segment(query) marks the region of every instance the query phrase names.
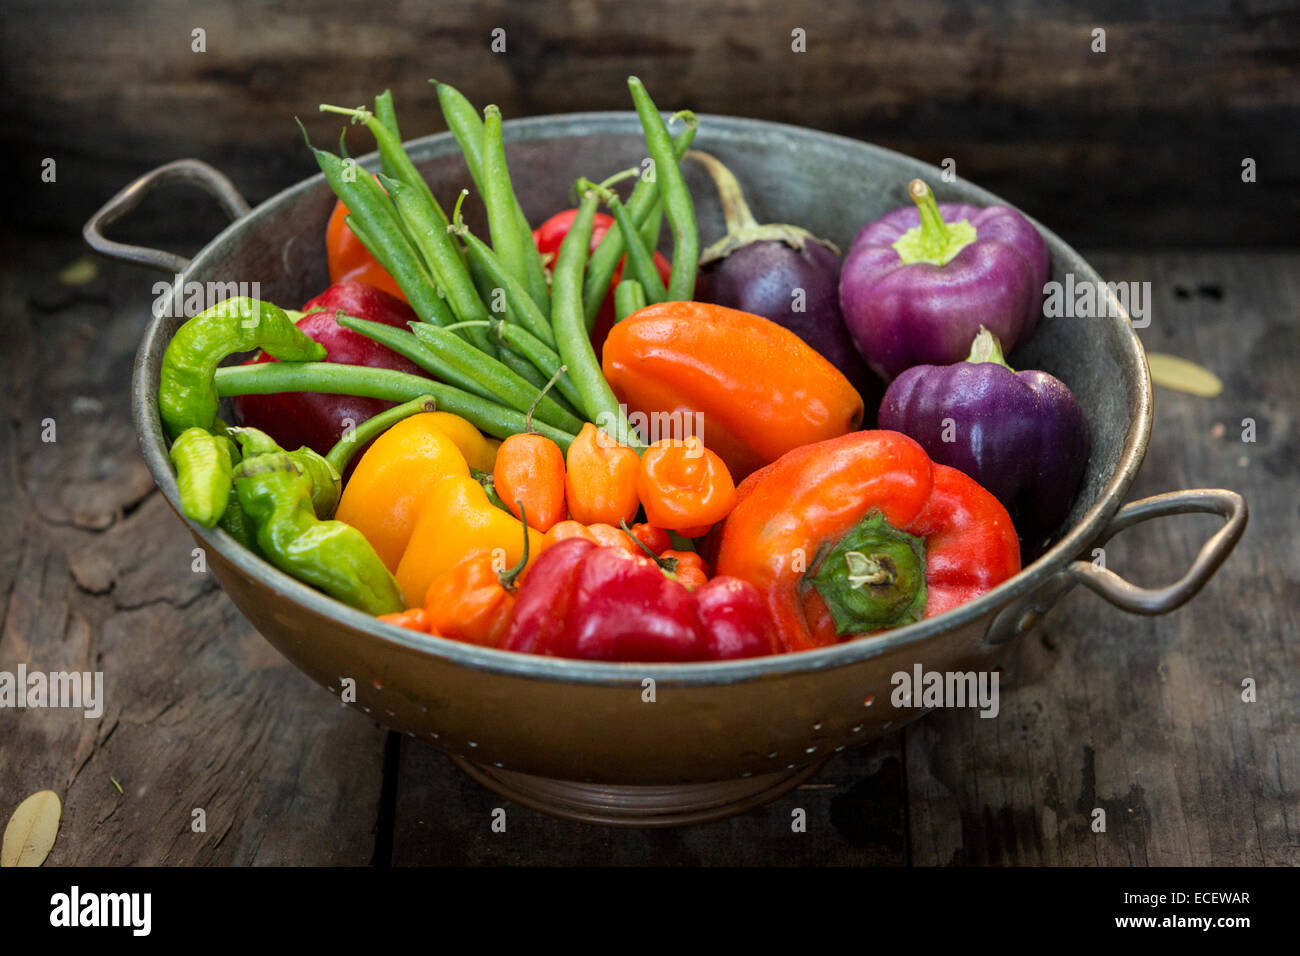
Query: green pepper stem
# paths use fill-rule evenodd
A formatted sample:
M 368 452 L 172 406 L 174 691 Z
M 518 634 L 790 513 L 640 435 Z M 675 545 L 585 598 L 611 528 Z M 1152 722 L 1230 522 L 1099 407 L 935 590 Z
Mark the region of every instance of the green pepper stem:
M 530 537 L 528 533 L 528 528 L 525 505 L 521 499 L 516 498 L 515 503 L 519 508 L 519 514 L 523 535 L 523 550 L 521 560 L 510 570 L 497 572 L 499 581 L 505 590 L 512 592 L 516 591 L 515 581 L 527 565 L 530 554 Z
M 343 474 L 357 451 L 367 446 L 373 439 L 399 421 L 416 414 L 437 411 L 437 402 L 432 395 L 424 395 L 374 416 L 346 431 L 325 457 L 339 475 Z
M 947 243 L 949 238 L 948 229 L 938 209 L 936 199 L 931 189 L 923 180 L 916 178 L 909 183 L 908 192 L 910 197 L 918 207 L 921 227 L 926 242 L 940 247 Z
M 675 580 L 677 579 L 676 570 L 678 563 L 678 558 L 657 556 L 644 542 L 637 538 L 628 525 L 625 518 L 620 518 L 620 525 L 625 534 L 636 544 L 638 548 L 654 561 L 661 571 L 667 576 Z
M 966 360 L 969 363 L 989 363 L 998 364 L 1013 371 L 1005 359 L 1000 342 L 996 336 L 981 324 L 979 332 L 973 341 L 971 350 Z

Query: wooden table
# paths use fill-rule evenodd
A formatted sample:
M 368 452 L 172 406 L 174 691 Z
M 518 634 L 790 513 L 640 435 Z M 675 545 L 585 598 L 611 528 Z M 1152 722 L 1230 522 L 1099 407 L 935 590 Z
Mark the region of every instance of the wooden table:
M 129 424 L 128 384 L 134 350 L 150 310 L 152 275 L 104 262 L 84 285 L 61 282 L 59 272 L 85 255 L 72 238 L 9 242 L 0 276 L 0 358 L 8 416 L 0 435 L 0 519 L 8 543 L 0 552 L 0 670 L 103 670 L 107 701 L 100 720 L 65 710 L 0 710 L 0 821 L 36 789 L 53 788 L 65 803 L 61 831 L 47 864 L 1006 864 L 1300 864 L 1300 668 L 1296 593 L 1300 583 L 1296 415 L 1300 405 L 1300 253 L 1092 253 L 1091 260 L 1111 280 L 1150 280 L 1156 298 L 1145 346 L 1196 360 L 1220 374 L 1226 390 L 1213 400 L 1157 389 L 1154 438 L 1131 497 L 1190 487 L 1228 487 L 1247 496 L 1253 516 L 1238 550 L 1192 605 L 1161 619 L 1125 616 L 1086 591 L 1070 593 L 1015 652 L 996 721 L 965 711 L 938 712 L 891 738 L 834 760 L 812 782 L 763 809 L 727 821 L 675 831 L 616 831 L 563 822 L 512 805 L 467 779 L 429 745 L 391 733 L 340 703 L 281 658 L 245 623 L 209 574 L 192 571 L 192 540 L 153 487 Z M 1141 584 L 1164 584 L 1185 568 L 1218 519 L 1189 515 L 1127 531 L 1108 546 L 1108 565 Z M 508 805 L 507 833 L 491 831 L 492 809 Z M 807 833 L 791 833 L 791 811 L 807 812 Z M 1246 418 L 1255 420 L 1256 442 L 1240 441 Z M 1090 829 L 1098 807 L 1106 810 L 1106 833 Z M 1241 700 L 1246 677 L 1257 684 L 1257 701 Z M 200 807 L 207 829 L 191 826 Z

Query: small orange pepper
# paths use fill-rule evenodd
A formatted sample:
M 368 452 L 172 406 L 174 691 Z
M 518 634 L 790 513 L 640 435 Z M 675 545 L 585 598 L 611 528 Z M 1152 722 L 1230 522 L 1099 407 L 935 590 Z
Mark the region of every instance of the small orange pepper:
M 660 553 L 660 559 L 673 559 L 676 563 L 674 573 L 678 581 L 687 587 L 693 590 L 707 583 L 709 579 L 708 569 L 702 557 L 698 553 L 667 549 Z
M 570 517 L 585 525 L 604 523 L 615 526 L 633 520 L 639 508 L 637 481 L 641 460 L 633 449 L 619 444 L 588 421 L 568 449 L 565 491 Z
M 545 535 L 542 545 L 543 550 L 560 541 L 573 537 L 578 537 L 603 547 L 616 547 L 636 553 L 641 553 L 635 544 L 624 531 L 609 524 L 597 523 L 586 525 L 574 520 L 567 520 L 556 523 Z
M 379 615 L 377 619 L 403 628 L 417 631 L 428 634 L 438 634 L 424 608 L 414 607 L 403 611 Z
M 698 436 L 690 436 L 684 440 L 668 439 L 657 442 L 642 455 L 637 481 L 637 490 L 649 524 L 678 532 L 687 537 L 702 535 L 714 524 L 725 518 L 736 504 L 736 488 L 728 468 L 719 456 L 706 448 Z
M 494 486 L 499 496 L 514 516 L 520 518 L 520 508 L 515 502 L 520 499 L 525 507 L 529 525 L 544 534 L 565 518 L 565 484 L 566 472 L 564 454 L 554 441 L 537 433 L 520 433 L 509 437 L 498 447 L 492 472 Z
M 647 548 L 652 552 L 657 555 L 672 547 L 672 540 L 666 529 L 656 527 L 648 523 L 636 523 L 631 526 L 631 534 Z

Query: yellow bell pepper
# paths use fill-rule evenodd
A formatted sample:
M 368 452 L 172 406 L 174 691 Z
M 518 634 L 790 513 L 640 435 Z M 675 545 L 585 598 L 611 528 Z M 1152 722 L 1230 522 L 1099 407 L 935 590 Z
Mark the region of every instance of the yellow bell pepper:
M 399 422 L 380 435 L 364 453 L 344 489 L 335 517 L 361 531 L 390 571 L 396 570 L 416 523 L 435 487 L 448 477 L 463 477 L 469 480 L 469 463 L 455 441 L 446 432 L 446 420 L 439 421 L 440 412 L 416 414 Z
M 396 578 L 409 608 L 422 606 L 429 586 L 436 577 L 475 552 L 501 552 L 501 567 L 508 568 L 517 564 L 523 557 L 523 524 L 510 514 L 491 504 L 482 486 L 475 479 L 467 476 L 444 477 L 432 490 L 420 511 L 395 573 Z M 542 551 L 542 534 L 528 527 L 530 560 Z
M 430 412 L 432 422 L 450 438 L 460 451 L 472 469 L 490 473 L 494 468 L 497 450 L 501 443 L 499 440 L 488 438 L 466 419 L 448 412 Z

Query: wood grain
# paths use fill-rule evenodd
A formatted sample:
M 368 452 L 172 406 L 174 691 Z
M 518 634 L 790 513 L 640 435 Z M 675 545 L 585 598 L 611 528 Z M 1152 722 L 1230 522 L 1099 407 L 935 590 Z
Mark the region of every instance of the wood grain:
M 317 142 L 335 143 L 342 123 L 317 113 L 319 103 L 361 104 L 391 86 L 406 137 L 443 130 L 428 77 L 455 83 L 480 106 L 497 102 L 507 118 L 560 112 L 629 109 L 625 78 L 638 73 L 662 106 L 791 122 L 876 142 L 936 163 L 951 157 L 958 175 L 992 189 L 1082 245 L 1294 243 L 1300 204 L 1300 16 L 1294 3 L 1103 3 L 1086 11 L 1064 0 L 1000 0 L 979 4 L 942 0 L 834 0 L 623 3 L 612 0 L 507 1 L 372 5 L 325 0 L 300 13 L 272 0 L 176 4 L 129 0 L 94 5 L 75 0 L 9 0 L 0 36 L 7 122 L 0 124 L 0 159 L 20 188 L 11 213 L 24 227 L 76 228 L 111 194 L 146 169 L 183 156 L 197 156 L 224 170 L 256 202 L 316 171 L 292 118 L 300 115 Z M 1257 183 L 1242 183 L 1240 164 L 1247 156 L 1257 162 Z M 58 161 L 56 184 L 38 179 L 46 157 Z M 165 202 L 192 210 L 198 201 L 179 190 Z M 1094 29 L 1106 30 L 1106 52 L 1092 52 Z M 191 50 L 194 29 L 205 30 L 205 53 Z M 807 52 L 792 51 L 794 30 L 804 30 Z M 492 51 L 493 30 L 504 30 L 505 51 Z M 368 140 L 354 133 L 355 149 L 369 151 Z

